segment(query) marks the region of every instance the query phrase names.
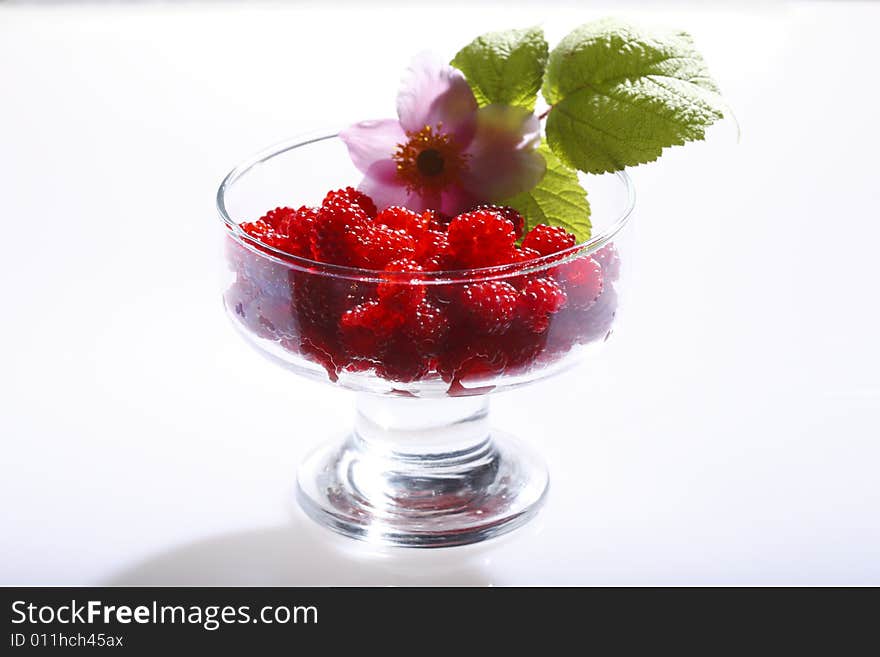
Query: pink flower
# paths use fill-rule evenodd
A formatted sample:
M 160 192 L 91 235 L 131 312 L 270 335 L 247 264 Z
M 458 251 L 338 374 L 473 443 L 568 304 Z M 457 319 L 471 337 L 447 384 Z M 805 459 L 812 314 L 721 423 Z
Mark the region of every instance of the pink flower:
M 451 66 L 440 64 L 423 55 L 416 58 L 409 70 L 397 99 L 397 118 L 356 123 L 340 133 L 355 166 L 365 174 L 359 189 L 373 198 L 379 208 L 398 204 L 416 211 L 434 209 L 453 216 L 480 203 L 500 201 L 533 188 L 546 172 L 544 158 L 535 151 L 540 139 L 538 118 L 524 108 L 502 105 L 490 105 L 480 108 L 463 74 Z

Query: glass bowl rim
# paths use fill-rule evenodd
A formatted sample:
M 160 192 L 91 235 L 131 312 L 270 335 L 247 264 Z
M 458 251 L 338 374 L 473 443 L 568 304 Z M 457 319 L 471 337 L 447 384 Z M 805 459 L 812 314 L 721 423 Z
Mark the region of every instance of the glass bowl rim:
M 510 263 L 492 266 L 458 270 L 442 270 L 426 272 L 388 272 L 320 262 L 288 253 L 257 240 L 241 229 L 239 223 L 232 219 L 227 212 L 225 198 L 228 189 L 251 170 L 275 157 L 295 149 L 324 141 L 338 138 L 338 132 L 329 133 L 324 130 L 299 135 L 274 144 L 258 152 L 240 163 L 225 176 L 216 193 L 216 207 L 220 218 L 237 242 L 254 253 L 290 268 L 314 274 L 367 282 L 387 282 L 396 280 L 401 283 L 426 284 L 444 284 L 459 281 L 495 280 L 534 273 L 555 265 L 595 252 L 611 241 L 628 223 L 635 205 L 635 190 L 631 179 L 625 171 L 612 172 L 623 183 L 626 195 L 625 206 L 619 217 L 602 232 L 592 235 L 589 240 L 553 254 L 529 260 L 526 266 L 521 263 Z

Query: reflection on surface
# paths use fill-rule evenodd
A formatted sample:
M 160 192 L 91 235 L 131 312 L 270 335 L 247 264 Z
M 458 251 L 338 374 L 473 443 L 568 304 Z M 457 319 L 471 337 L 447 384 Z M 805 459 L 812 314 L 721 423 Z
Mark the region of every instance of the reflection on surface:
M 491 585 L 490 555 L 510 539 L 501 538 L 470 546 L 440 549 L 382 548 L 338 536 L 316 526 L 297 511 L 286 525 L 222 534 L 169 549 L 130 566 L 100 584 L 112 586 L 141 585 L 365 586 L 408 585 Z

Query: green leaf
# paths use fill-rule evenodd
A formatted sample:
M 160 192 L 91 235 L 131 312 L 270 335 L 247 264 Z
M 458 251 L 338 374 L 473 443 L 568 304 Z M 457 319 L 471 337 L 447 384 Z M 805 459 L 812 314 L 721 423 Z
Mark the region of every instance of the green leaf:
M 543 85 L 543 95 L 552 108 L 547 119 L 546 132 L 550 148 L 568 164 L 586 172 L 601 173 L 656 160 L 666 147 L 704 138 L 705 128 L 723 116 L 720 95 L 689 35 L 683 32 L 652 32 L 606 19 L 581 26 L 563 39 L 550 55 Z
M 463 72 L 469 83 L 480 106 L 496 103 L 523 107 L 533 111 L 537 93 L 540 89 L 548 56 L 548 47 L 541 28 L 535 27 L 526 29 L 489 33 L 481 36 L 463 48 L 450 63 Z
M 547 147 L 546 143 L 542 143 L 538 149 L 545 159 L 547 167 L 545 175 L 536 187 L 501 203 L 519 210 L 526 222 L 526 230 L 530 230 L 536 225 L 541 223 L 562 227 L 576 235 L 579 243 L 587 241 L 591 234 L 590 207 L 586 192 L 579 183 L 577 172 L 566 165 Z

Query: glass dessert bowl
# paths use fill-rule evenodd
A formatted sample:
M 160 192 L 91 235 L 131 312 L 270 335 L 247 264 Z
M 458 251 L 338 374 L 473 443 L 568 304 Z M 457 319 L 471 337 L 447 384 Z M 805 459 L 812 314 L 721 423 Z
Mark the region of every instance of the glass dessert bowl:
M 224 227 L 226 275 L 223 296 L 226 311 L 241 335 L 264 356 L 295 373 L 358 392 L 355 427 L 349 435 L 321 446 L 302 462 L 297 477 L 297 497 L 304 511 L 318 523 L 348 536 L 393 545 L 430 547 L 460 545 L 491 538 L 520 526 L 536 513 L 545 499 L 549 478 L 541 458 L 527 445 L 488 424 L 490 394 L 537 381 L 571 366 L 608 338 L 617 319 L 621 282 L 627 266 L 623 237 L 634 204 L 634 191 L 626 173 L 587 176 L 594 228 L 591 240 L 551 254 L 520 262 L 480 268 L 430 271 L 381 271 L 318 262 L 282 251 L 242 230 L 241 225 L 290 202 L 319 205 L 326 190 L 358 182 L 358 176 L 336 134 L 295 139 L 266 150 L 233 170 L 220 185 L 216 201 Z

